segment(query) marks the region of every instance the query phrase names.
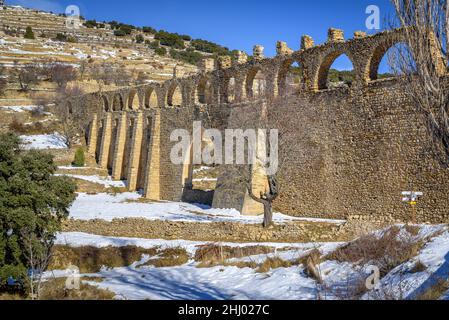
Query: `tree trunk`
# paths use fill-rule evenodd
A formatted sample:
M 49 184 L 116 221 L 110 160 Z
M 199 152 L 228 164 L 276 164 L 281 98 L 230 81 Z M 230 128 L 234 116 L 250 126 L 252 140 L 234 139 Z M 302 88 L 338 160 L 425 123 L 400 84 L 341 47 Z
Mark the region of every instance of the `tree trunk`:
M 264 228 L 268 228 L 273 225 L 273 216 L 272 207 L 272 203 L 268 201 L 264 201 L 263 203 L 264 207 L 264 217 L 263 226 Z

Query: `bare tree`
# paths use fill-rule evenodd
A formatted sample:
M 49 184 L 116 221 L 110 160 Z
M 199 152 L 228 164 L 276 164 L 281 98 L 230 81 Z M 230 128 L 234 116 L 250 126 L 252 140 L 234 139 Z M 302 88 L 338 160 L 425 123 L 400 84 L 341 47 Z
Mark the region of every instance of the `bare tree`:
M 49 236 L 46 236 L 41 239 L 38 238 L 35 233 L 31 232 L 28 230 L 22 230 L 21 234 L 21 238 L 26 248 L 24 252 L 29 268 L 30 266 L 28 281 L 28 285 L 30 292 L 31 299 L 39 301 L 42 290 L 43 274 L 49 266 L 52 255 L 52 250 L 54 243 L 53 237 Z
M 50 66 L 50 70 L 51 80 L 57 84 L 59 88 L 65 87 L 66 86 L 68 82 L 73 81 L 77 79 L 77 72 L 75 68 L 69 65 L 67 65 L 59 63 L 54 63 Z
M 82 112 L 81 108 L 75 108 L 72 106 L 64 107 L 62 102 L 66 100 L 71 97 L 79 97 L 85 94 L 84 90 L 78 86 L 67 87 L 61 88 L 58 92 L 55 104 L 55 113 L 59 120 L 60 121 L 62 134 L 68 147 L 71 148 L 76 141 L 79 137 L 80 132 L 83 132 L 83 125 L 82 120 L 83 118 L 81 112 Z
M 432 146 L 436 158 L 443 168 L 449 168 L 449 119 L 448 115 L 449 101 L 449 90 L 447 90 L 447 78 L 442 76 L 447 70 L 449 55 L 448 47 L 449 41 L 449 8 L 446 1 L 440 0 L 391 0 L 397 13 L 392 23 L 392 27 L 403 27 L 405 36 L 405 45 L 397 45 L 388 56 L 390 66 L 393 72 L 403 77 L 406 82 L 404 89 L 418 111 L 422 115 L 427 126 L 428 133 L 433 142 Z
M 0 67 L 0 96 L 4 95 L 5 91 L 6 91 L 7 81 L 6 75 L 3 67 Z
M 17 75 L 19 83 L 22 91 L 26 91 L 30 90 L 31 86 L 38 84 L 43 73 L 42 68 L 34 64 L 27 64 L 23 66 L 16 69 L 18 69 Z

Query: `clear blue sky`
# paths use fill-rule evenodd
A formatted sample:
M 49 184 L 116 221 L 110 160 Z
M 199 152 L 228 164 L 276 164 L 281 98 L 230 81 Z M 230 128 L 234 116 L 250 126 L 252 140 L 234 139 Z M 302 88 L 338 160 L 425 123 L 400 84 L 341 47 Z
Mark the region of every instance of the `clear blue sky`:
M 360 30 L 372 33 L 372 31 L 366 30 L 365 21 L 368 15 L 364 12 L 369 5 L 376 5 L 380 8 L 382 27 L 385 17 L 391 13 L 391 6 L 388 0 L 239 0 L 216 1 L 212 0 L 94 0 L 6 0 L 7 4 L 16 5 L 58 12 L 63 12 L 67 5 L 74 4 L 79 6 L 84 17 L 101 21 L 109 21 L 114 20 L 139 26 L 150 26 L 154 28 L 191 35 L 194 38 L 200 38 L 216 42 L 232 49 L 246 50 L 250 54 L 255 43 L 265 46 L 265 55 L 270 56 L 275 55 L 275 45 L 277 40 L 286 41 L 292 49 L 299 49 L 301 35 L 307 34 L 313 37 L 316 44 L 326 41 L 328 27 L 344 29 L 346 38 L 351 38 L 354 31 Z M 334 66 L 339 69 L 346 69 L 350 67 L 349 62 L 345 59 L 339 59 Z

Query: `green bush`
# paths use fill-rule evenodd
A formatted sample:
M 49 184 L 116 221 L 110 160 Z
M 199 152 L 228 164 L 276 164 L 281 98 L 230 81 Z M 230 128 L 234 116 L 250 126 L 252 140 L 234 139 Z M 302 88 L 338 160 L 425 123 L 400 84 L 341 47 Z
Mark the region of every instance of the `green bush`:
M 167 50 L 163 47 L 160 47 L 155 49 L 155 53 L 160 56 L 165 56 L 167 54 Z
M 144 38 L 141 34 L 137 34 L 135 39 L 136 41 L 136 43 L 142 43 L 144 42 Z
M 28 273 L 31 268 L 30 256 L 33 256 L 34 263 L 44 264 L 42 259 L 46 258 L 53 245 L 56 233 L 61 230 L 62 222 L 68 215 L 68 209 L 75 198 L 75 186 L 71 178 L 54 176 L 56 169 L 52 155 L 39 151 L 22 151 L 20 140 L 15 134 L 0 134 L 0 274 L 0 292 L 8 290 L 12 280 L 18 288 L 24 291 L 28 288 L 29 282 Z M 35 266 L 35 270 L 41 267 Z
M 171 48 L 170 52 L 170 56 L 174 59 L 186 62 L 187 63 L 195 65 L 203 58 L 203 55 L 197 52 L 191 50 L 183 51 L 179 51 Z
M 158 48 L 159 48 L 160 44 L 159 46 L 159 42 L 160 41 L 156 40 L 152 42 L 150 41 L 148 41 L 148 44 L 149 48 L 154 50 Z
M 82 148 L 78 148 L 75 153 L 74 161 L 73 161 L 72 165 L 76 167 L 84 167 L 85 165 L 85 158 L 84 149 Z
M 115 30 L 114 33 L 114 35 L 118 37 L 122 37 L 126 36 L 126 33 L 122 30 Z
M 183 49 L 185 48 L 184 41 L 182 37 L 175 33 L 170 33 L 163 30 L 161 30 L 155 34 L 155 39 L 158 40 L 161 45 L 168 46 L 177 49 Z
M 221 46 L 212 42 L 200 39 L 196 39 L 191 42 L 191 46 L 193 46 L 196 50 L 208 53 L 215 53 L 219 55 L 230 55 L 232 54 L 229 50 L 228 48 L 224 47 Z
M 29 25 L 26 29 L 26 31 L 24 37 L 26 39 L 35 39 L 35 36 L 33 31 L 31 27 Z

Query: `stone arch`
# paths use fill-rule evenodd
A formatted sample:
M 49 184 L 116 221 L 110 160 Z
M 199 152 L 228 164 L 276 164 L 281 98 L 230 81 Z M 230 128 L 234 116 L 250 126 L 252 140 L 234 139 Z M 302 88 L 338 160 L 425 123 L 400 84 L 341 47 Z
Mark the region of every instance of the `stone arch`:
M 150 108 L 157 108 L 158 106 L 158 94 L 156 89 L 152 87 L 149 88 L 145 90 L 144 99 L 144 104 L 145 108 L 149 109 Z
M 128 105 L 128 110 L 137 110 L 140 108 L 139 97 L 136 89 L 131 89 L 128 95 L 128 102 L 127 107 Z
M 120 93 L 116 93 L 113 98 L 113 111 L 123 111 L 124 109 L 124 104 L 123 99 Z
M 213 92 L 213 88 L 210 80 L 205 76 L 203 77 L 201 77 L 201 78 L 196 86 L 195 97 L 195 103 L 202 104 L 207 104 L 211 102 L 211 100 Z
M 237 89 L 238 84 L 237 79 L 233 76 L 231 76 L 227 78 L 225 82 L 225 86 L 224 90 L 225 90 L 226 101 L 227 103 L 231 103 L 235 102 L 237 98 L 238 88 Z
M 181 106 L 183 103 L 183 98 L 182 93 L 181 86 L 179 82 L 173 82 L 169 87 L 167 94 L 167 105 L 170 106 Z
M 277 85 L 278 95 L 281 96 L 286 95 L 300 88 L 292 88 L 292 86 L 298 86 L 304 83 L 304 79 L 303 70 L 301 63 L 292 58 L 290 58 L 283 61 L 280 66 L 277 77 Z M 292 70 L 292 68 L 299 68 L 296 74 L 296 70 Z M 294 66 L 295 63 L 298 66 Z
M 245 86 L 246 88 L 246 98 L 257 98 L 264 97 L 267 92 L 267 80 L 266 76 L 259 67 L 254 67 L 247 73 Z
M 329 71 L 334 62 L 341 56 L 347 56 L 351 62 L 354 69 L 355 74 L 357 74 L 355 69 L 356 65 L 350 53 L 343 50 L 337 50 L 331 52 L 324 57 L 321 62 L 319 68 L 315 83 L 315 89 L 322 90 L 327 89 Z
M 108 112 L 110 111 L 110 108 L 108 98 L 104 95 L 101 96 L 101 100 L 103 107 L 103 111 Z
M 131 153 L 132 143 L 134 128 L 136 124 L 136 119 L 132 117 L 131 117 L 127 119 L 127 124 L 125 140 L 124 149 L 121 172 L 120 179 L 123 180 L 127 179 L 127 175 L 130 159 Z

